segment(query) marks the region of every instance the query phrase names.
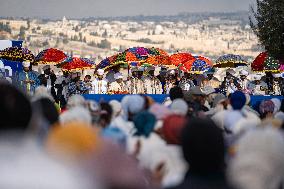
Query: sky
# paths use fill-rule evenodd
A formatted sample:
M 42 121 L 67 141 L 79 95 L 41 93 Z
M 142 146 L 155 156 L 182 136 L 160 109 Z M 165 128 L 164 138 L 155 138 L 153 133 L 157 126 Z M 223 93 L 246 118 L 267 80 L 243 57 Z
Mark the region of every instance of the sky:
M 182 12 L 225 12 L 244 11 L 248 11 L 250 6 L 256 0 L 0 0 L 0 17 L 25 17 L 46 18 L 57 19 L 65 16 L 68 18 L 77 18 L 100 17 L 147 15 L 175 15 Z

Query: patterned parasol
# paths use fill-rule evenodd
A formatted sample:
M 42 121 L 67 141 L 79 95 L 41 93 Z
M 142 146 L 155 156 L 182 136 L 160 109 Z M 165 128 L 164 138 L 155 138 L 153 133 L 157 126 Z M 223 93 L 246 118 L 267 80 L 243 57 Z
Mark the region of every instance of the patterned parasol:
M 180 69 L 186 72 L 192 73 L 201 74 L 210 70 L 211 68 L 212 70 L 213 65 L 212 61 L 207 58 L 206 58 L 202 56 L 198 56 L 194 58 L 196 59 L 192 59 L 186 62 L 181 66 L 180 65 Z
M 41 51 L 41 52 L 37 55 L 35 59 L 36 63 L 41 64 L 58 64 L 64 61 L 67 57 L 67 55 L 62 51 L 57 49 L 51 48 Z
M 284 72 L 284 63 L 276 59 L 271 56 L 270 56 L 268 52 L 261 52 L 256 58 L 251 65 L 252 71 L 257 72 Z
M 95 65 L 94 62 L 88 59 L 82 58 L 72 57 L 74 58 L 69 58 L 65 61 L 58 65 L 58 67 L 59 67 L 63 70 L 73 71 L 76 70 L 90 69 Z
M 181 65 L 184 65 L 187 61 L 195 59 L 196 58 L 189 53 L 177 53 L 175 54 L 174 54 L 170 56 L 171 64 L 177 66 L 177 67 Z
M 238 55 L 231 54 L 227 54 L 225 55 L 224 55 L 220 57 L 216 60 L 216 63 L 212 66 L 219 68 L 235 68 L 239 66 L 247 66 L 248 64 L 248 63 L 242 56 Z
M 31 51 L 26 48 L 14 47 L 10 47 L 5 49 L 1 51 L 0 52 L 0 58 L 13 61 L 17 61 L 21 62 L 26 61 L 34 62 L 35 57 L 34 56 Z

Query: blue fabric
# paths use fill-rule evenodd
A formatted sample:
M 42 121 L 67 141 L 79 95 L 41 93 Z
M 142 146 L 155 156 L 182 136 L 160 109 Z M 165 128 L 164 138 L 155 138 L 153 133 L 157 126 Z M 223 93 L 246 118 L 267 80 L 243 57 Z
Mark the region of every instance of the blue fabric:
M 17 47 L 22 48 L 22 45 L 23 41 L 12 41 L 12 47 Z
M 40 81 L 37 76 L 37 75 L 34 71 L 30 71 L 28 72 L 28 76 L 29 80 L 33 80 L 34 82 L 34 84 L 31 84 L 30 87 L 30 91 L 27 91 L 27 86 L 24 82 L 26 79 L 26 72 L 22 71 L 20 72 L 19 73 L 17 79 L 18 86 L 25 92 L 34 93 L 35 89 L 40 85 Z
M 230 98 L 231 106 L 234 108 L 232 109 L 238 110 L 242 109 L 246 102 L 246 97 L 243 92 L 239 91 L 234 92 L 233 95 L 232 93 Z
M 17 62 L 3 59 L 0 59 L 0 62 L 3 62 L 4 66 L 4 68 L 1 67 L 0 69 L 3 69 L 4 73 L 5 78 L 6 77 L 10 77 L 14 82 L 16 80 L 17 74 L 23 70 L 23 67 L 21 62 Z M 11 72 L 12 70 L 12 74 Z

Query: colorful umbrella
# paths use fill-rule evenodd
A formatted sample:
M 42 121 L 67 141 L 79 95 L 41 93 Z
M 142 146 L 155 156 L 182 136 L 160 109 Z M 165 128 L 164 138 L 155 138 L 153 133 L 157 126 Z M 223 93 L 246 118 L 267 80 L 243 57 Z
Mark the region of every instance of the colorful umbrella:
M 65 61 L 58 65 L 62 70 L 66 70 L 70 71 L 77 70 L 89 69 L 93 67 L 94 65 L 95 64 L 88 59 L 89 60 L 87 60 L 83 58 L 72 57 L 74 58 L 69 58 Z
M 183 65 L 186 62 L 190 60 L 191 60 L 196 58 L 194 57 L 189 53 L 178 53 L 174 54 L 170 56 L 171 64 L 177 66 Z
M 256 58 L 251 65 L 252 71 L 259 72 L 283 72 L 284 70 L 284 64 L 274 58 L 267 53 L 269 52 L 261 52 Z
M 228 54 L 224 55 L 220 57 L 216 60 L 216 63 L 212 66 L 219 68 L 235 68 L 239 66 L 247 66 L 248 62 L 246 61 L 245 60 L 242 56 L 238 55 L 231 54 Z
M 34 56 L 31 51 L 26 48 L 14 47 L 10 47 L 5 49 L 1 51 L 0 52 L 0 58 L 13 61 L 17 61 L 21 62 L 26 61 L 34 62 L 35 57 Z
M 51 48 L 50 49 L 46 49 L 42 51 L 37 55 L 35 59 L 36 63 L 41 64 L 57 64 L 63 62 L 67 57 L 67 55 L 62 51 L 57 49 Z
M 186 62 L 182 65 L 181 64 L 180 69 L 186 72 L 192 73 L 201 74 L 212 69 L 213 63 L 209 59 L 202 56 L 198 56 L 194 58 L 196 59 L 192 59 Z
M 151 56 L 146 59 L 145 63 L 147 63 L 155 66 L 159 66 L 163 65 L 164 66 L 171 65 L 171 61 L 169 56 L 161 55 L 157 55 L 155 56 Z

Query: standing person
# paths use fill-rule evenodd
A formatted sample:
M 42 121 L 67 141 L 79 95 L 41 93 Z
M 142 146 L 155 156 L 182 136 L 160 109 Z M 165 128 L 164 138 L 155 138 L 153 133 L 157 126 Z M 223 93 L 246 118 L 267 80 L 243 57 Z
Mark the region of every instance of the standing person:
M 190 78 L 190 73 L 185 72 L 183 77 L 182 77 L 180 82 L 179 83 L 179 87 L 181 87 L 183 91 L 189 91 L 190 89 L 191 88 L 195 86 L 194 83 Z
M 163 91 L 161 82 L 160 81 L 158 78 L 154 76 L 154 67 L 150 67 L 149 69 L 148 67 L 148 77 L 147 75 L 144 81 L 144 83 L 146 94 L 162 94 Z
M 109 83 L 115 82 L 116 78 L 115 80 L 115 74 L 120 73 L 120 65 L 118 65 L 114 67 L 106 74 L 106 78 Z
M 75 72 L 71 74 L 71 80 L 69 84 L 68 85 L 68 98 L 73 95 L 76 94 L 84 94 L 88 93 L 88 89 L 83 81 L 80 80 L 80 78 L 81 74 L 79 72 Z
M 130 71 L 132 71 L 132 78 L 131 76 L 127 82 L 128 88 L 129 93 L 132 94 L 145 94 L 145 92 L 144 83 L 142 79 L 142 75 L 140 74 L 138 69 L 136 68 L 134 68 Z
M 233 93 L 238 90 L 238 82 L 236 78 L 233 74 L 235 73 L 235 71 L 231 69 L 228 69 L 226 72 L 226 76 L 220 87 L 220 92 L 227 96 L 232 93 Z
M 55 82 L 57 78 L 55 74 L 51 72 L 51 70 L 50 65 L 46 65 L 42 68 L 44 72 L 44 73 L 38 76 L 38 78 L 40 81 L 40 85 L 42 85 L 46 87 L 48 91 L 52 94 L 53 98 L 57 101 L 55 87 Z
M 32 70 L 30 62 L 23 62 L 23 71 L 19 72 L 18 79 L 18 83 L 21 89 L 25 92 L 30 95 L 32 95 L 37 87 L 39 86 L 40 82 L 35 72 L 33 71 Z
M 255 80 L 251 83 L 252 93 L 254 95 L 265 95 L 267 93 L 268 87 L 266 83 L 262 81 L 261 80 L 261 75 L 256 75 L 252 78 Z
M 273 94 L 276 95 L 284 95 L 284 84 L 283 79 L 281 75 L 282 74 L 274 74 L 273 77 L 274 77 L 273 80 Z
M 116 94 L 117 93 L 127 93 L 128 91 L 127 92 L 127 87 L 124 82 L 123 79 L 123 75 L 121 73 L 117 73 L 114 75 L 115 81 L 111 83 L 109 87 L 108 92 Z
M 168 75 L 166 82 L 166 87 L 165 85 L 166 89 L 166 94 L 169 94 L 171 88 L 176 87 L 174 86 L 178 86 L 177 77 L 176 72 L 175 74 L 175 70 L 171 70 Z
M 104 74 L 104 70 L 100 69 L 98 69 L 96 73 L 96 77 L 92 83 L 92 90 L 89 92 L 92 94 L 106 94 L 108 89 L 108 82 L 107 80 L 103 78 Z
M 184 180 L 181 184 L 176 187 L 171 188 L 173 189 L 230 189 L 226 180 L 225 173 L 225 143 L 223 135 L 222 130 L 217 127 L 212 120 L 206 119 L 192 118 L 186 124 L 182 132 L 181 140 L 181 144 L 184 157 L 189 166 L 188 172 L 186 174 Z
M 84 81 L 85 85 L 88 89 L 89 92 L 92 88 L 92 84 L 91 79 L 92 79 L 91 75 L 87 75 L 84 77 Z
M 248 71 L 244 70 L 241 70 L 239 76 L 240 74 L 240 87 L 243 92 L 246 93 L 250 94 L 251 93 L 250 86 L 250 82 L 247 78 L 249 74 Z
M 57 102 L 61 104 L 59 105 L 64 108 L 67 102 L 67 98 L 68 88 L 67 86 L 69 82 L 68 80 L 69 74 L 70 73 L 66 72 L 59 71 L 58 74 L 58 76 L 55 82 L 56 96 Z

